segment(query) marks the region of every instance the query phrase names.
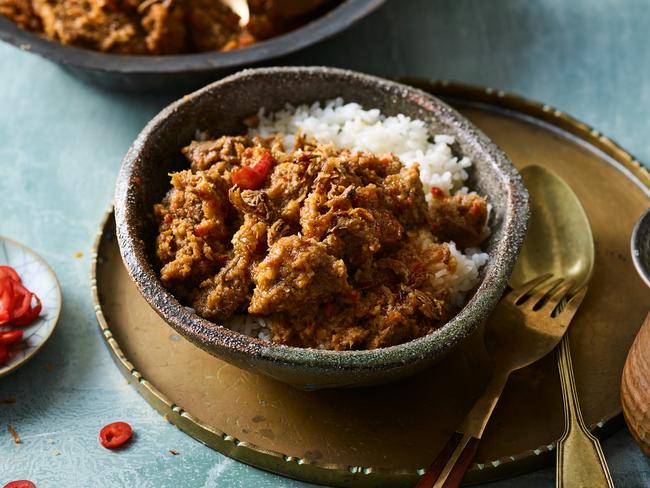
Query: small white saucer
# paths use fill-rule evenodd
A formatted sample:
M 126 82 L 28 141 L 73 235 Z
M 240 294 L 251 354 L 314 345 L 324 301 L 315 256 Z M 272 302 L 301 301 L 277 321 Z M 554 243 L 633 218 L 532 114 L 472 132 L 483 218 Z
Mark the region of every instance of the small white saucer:
M 0 265 L 8 265 L 14 268 L 20 276 L 25 287 L 36 294 L 42 302 L 42 309 L 39 317 L 30 325 L 24 328 L 24 341 L 19 344 L 10 347 L 10 354 L 8 362 L 0 368 L 0 378 L 12 372 L 28 361 L 43 347 L 54 331 L 61 311 L 62 299 L 60 287 L 55 274 L 46 262 L 36 253 L 22 244 L 7 238 L 0 236 Z M 0 331 L 11 329 L 0 325 Z

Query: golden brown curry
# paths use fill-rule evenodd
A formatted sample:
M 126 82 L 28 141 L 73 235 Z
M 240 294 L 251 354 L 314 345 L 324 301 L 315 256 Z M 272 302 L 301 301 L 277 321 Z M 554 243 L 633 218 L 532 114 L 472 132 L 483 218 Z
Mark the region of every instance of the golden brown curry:
M 485 199 L 475 194 L 449 195 L 434 187 L 431 203 L 426 201 L 417 165 L 407 167 L 395 156 L 354 153 L 298 138 L 295 150 L 286 151 L 281 138 L 250 140 L 244 137 L 222 137 L 215 140 L 195 141 L 182 150 L 191 168 L 171 175 L 172 188 L 154 211 L 159 227 L 156 245 L 162 283 L 205 318 L 222 323 L 238 312 L 267 317 L 274 342 L 287 345 L 341 350 L 378 348 L 398 344 L 423 336 L 445 323 L 458 309 L 450 300 L 446 282 L 433 277 L 455 270 L 456 262 L 445 241 L 453 240 L 462 248 L 479 246 L 488 214 Z

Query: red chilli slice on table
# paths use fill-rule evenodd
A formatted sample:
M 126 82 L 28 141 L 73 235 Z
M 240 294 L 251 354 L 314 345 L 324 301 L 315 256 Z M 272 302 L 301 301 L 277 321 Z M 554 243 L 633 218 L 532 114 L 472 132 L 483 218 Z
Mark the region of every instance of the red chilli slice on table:
M 99 439 L 102 446 L 109 449 L 114 449 L 122 446 L 131 439 L 133 432 L 131 426 L 125 422 L 113 422 L 102 428 L 99 435 Z
M 36 488 L 36 485 L 32 482 L 28 480 L 15 480 L 17 481 L 12 481 L 6 484 L 5 484 L 3 488 Z

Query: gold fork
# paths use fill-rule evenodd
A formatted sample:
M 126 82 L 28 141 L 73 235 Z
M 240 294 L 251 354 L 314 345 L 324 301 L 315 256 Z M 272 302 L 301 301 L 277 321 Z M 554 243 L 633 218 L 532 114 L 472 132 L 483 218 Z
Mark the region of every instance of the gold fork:
M 554 349 L 561 340 L 587 291 L 586 287 L 581 288 L 572 297 L 568 296 L 573 283 L 562 279 L 552 279 L 552 274 L 546 274 L 505 295 L 488 320 L 485 331 L 485 342 L 488 352 L 494 363 L 493 375 L 483 394 L 477 401 L 457 430 L 419 481 L 416 488 L 449 488 L 459 486 L 476 453 L 479 441 L 509 377 L 512 372 L 536 362 Z M 561 302 L 566 304 L 560 311 L 558 306 Z

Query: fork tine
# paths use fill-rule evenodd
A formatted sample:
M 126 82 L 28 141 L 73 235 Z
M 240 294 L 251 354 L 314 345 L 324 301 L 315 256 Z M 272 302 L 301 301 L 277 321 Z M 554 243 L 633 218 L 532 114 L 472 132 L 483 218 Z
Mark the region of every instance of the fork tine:
M 516 303 L 518 301 L 523 297 L 529 293 L 538 286 L 543 283 L 549 279 L 553 276 L 551 273 L 547 273 L 538 277 L 511 291 L 504 298 L 512 303 Z
M 562 284 L 564 280 L 562 278 L 558 278 L 550 281 L 544 282 L 543 286 L 537 288 L 531 291 L 535 292 L 529 297 L 524 299 L 523 303 L 519 305 L 527 308 L 532 309 L 535 307 L 548 296 L 551 296 L 558 286 Z
M 547 312 L 550 316 L 555 309 L 559 306 L 566 297 L 568 297 L 572 287 L 575 285 L 575 281 L 571 280 L 567 280 L 558 286 L 550 293 L 546 302 L 540 310 L 540 311 Z
M 586 295 L 588 289 L 587 286 L 584 286 L 569 300 L 564 308 L 555 318 L 561 318 L 566 321 L 570 321 L 576 312 L 583 300 Z

